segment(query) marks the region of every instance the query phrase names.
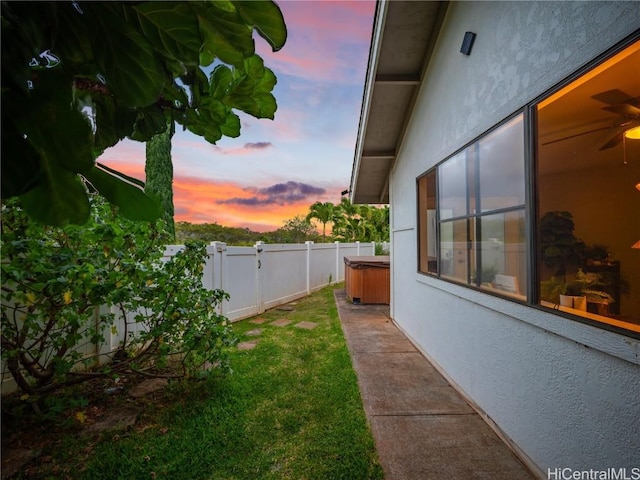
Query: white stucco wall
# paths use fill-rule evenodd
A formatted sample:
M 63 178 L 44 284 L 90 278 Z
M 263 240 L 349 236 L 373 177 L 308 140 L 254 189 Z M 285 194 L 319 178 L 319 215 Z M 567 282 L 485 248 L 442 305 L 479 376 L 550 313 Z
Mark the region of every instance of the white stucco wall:
M 392 317 L 408 335 L 479 408 L 483 410 L 545 475 L 548 468 L 600 469 L 610 467 L 640 467 L 640 390 L 639 341 L 580 323 L 539 310 L 417 274 L 416 177 L 607 50 L 640 27 L 640 2 L 452 2 L 390 180 L 392 219 Z M 478 34 L 470 57 L 458 53 L 466 30 Z

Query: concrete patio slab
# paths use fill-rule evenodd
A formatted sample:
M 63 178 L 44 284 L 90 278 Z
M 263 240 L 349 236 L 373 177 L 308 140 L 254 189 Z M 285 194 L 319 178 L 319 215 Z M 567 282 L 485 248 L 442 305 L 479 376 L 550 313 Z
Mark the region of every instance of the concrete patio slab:
M 460 415 L 372 416 L 371 426 L 380 458 L 382 462 L 386 480 L 405 479 L 435 480 L 450 479 L 522 480 L 533 478 L 527 469 L 476 413 Z
M 126 429 L 134 425 L 140 412 L 137 408 L 130 406 L 124 406 L 111 412 L 94 424 L 88 426 L 83 430 L 83 434 L 91 434 L 98 433 L 109 430 L 120 429 Z
M 343 312 L 346 314 L 343 323 L 347 324 L 352 322 L 356 322 L 364 320 L 369 321 L 378 319 L 376 320 L 390 321 L 389 312 L 389 305 L 367 305 L 353 304 L 349 302 L 345 293 L 344 303 L 342 306 Z
M 257 346 L 258 342 L 258 340 L 252 340 L 254 341 L 241 342 L 237 344 L 237 349 L 241 351 L 244 351 L 251 350 Z
M 340 319 L 356 373 L 365 411 L 370 425 L 386 480 L 475 479 L 510 480 L 523 480 L 535 478 L 520 460 L 480 416 L 413 345 L 389 318 L 388 307 L 350 304 L 343 289 L 334 291 Z
M 292 321 L 287 319 L 280 319 L 270 323 L 270 325 L 281 327 L 283 327 L 288 325 L 293 322 Z
M 149 394 L 164 388 L 168 385 L 168 380 L 165 378 L 154 378 L 145 380 L 140 383 L 132 388 L 129 392 L 129 396 L 136 398 Z
M 432 366 L 426 362 L 421 354 L 417 353 L 391 353 L 387 354 L 373 353 L 355 353 L 352 357 L 354 367 L 358 373 L 360 388 L 364 403 L 368 408 L 371 415 L 457 414 L 474 413 L 474 411 Z
M 374 319 L 367 321 L 363 320 L 356 322 L 342 324 L 346 339 L 350 344 L 350 348 L 355 352 L 417 352 L 417 350 L 406 337 L 389 320 Z M 366 305 L 361 308 L 367 308 Z
M 357 369 L 363 376 L 372 375 L 387 377 L 402 375 L 411 376 L 413 381 L 422 381 L 427 382 L 432 385 L 449 385 L 445 378 L 429 363 L 425 361 L 424 357 L 418 350 L 409 352 L 372 352 L 354 353 L 353 357 L 353 361 Z
M 262 317 L 259 317 L 251 320 L 249 320 L 249 323 L 258 324 L 262 324 L 266 322 L 268 320 Z

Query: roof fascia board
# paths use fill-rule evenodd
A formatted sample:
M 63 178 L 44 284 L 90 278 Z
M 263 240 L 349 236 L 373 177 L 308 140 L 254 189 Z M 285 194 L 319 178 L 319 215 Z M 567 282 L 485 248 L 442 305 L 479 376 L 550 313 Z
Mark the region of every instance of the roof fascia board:
M 364 144 L 364 137 L 366 130 L 369 112 L 375 83 L 380 51 L 388 7 L 389 0 L 379 0 L 377 3 L 369 57 L 367 74 L 364 88 L 362 105 L 355 151 L 350 188 L 350 201 L 354 202 L 361 161 L 361 156 Z

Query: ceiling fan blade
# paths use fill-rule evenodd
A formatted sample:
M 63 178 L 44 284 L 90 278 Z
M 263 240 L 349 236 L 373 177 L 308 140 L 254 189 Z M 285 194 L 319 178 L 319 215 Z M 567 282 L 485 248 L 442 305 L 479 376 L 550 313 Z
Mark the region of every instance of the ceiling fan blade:
M 606 103 L 610 105 L 616 105 L 625 103 L 632 99 L 632 97 L 624 92 L 618 89 L 613 89 L 611 90 L 605 91 L 592 96 L 591 98 L 601 102 Z
M 637 107 L 629 103 L 620 103 L 622 104 L 613 105 L 601 108 L 604 110 L 623 116 L 635 116 L 640 115 L 640 108 Z
M 603 127 L 571 135 L 554 140 L 542 144 L 543 146 L 552 144 L 577 137 L 581 136 L 586 135 L 600 131 L 606 130 L 610 130 L 612 126 L 605 126 L 607 127 Z
M 625 103 L 629 104 L 638 108 L 640 108 L 640 97 L 634 97 L 636 98 L 631 98 L 626 101 Z
M 640 126 L 640 117 L 639 117 L 627 122 L 622 125 L 617 126 L 612 129 L 612 134 L 609 138 L 599 149 L 600 151 L 608 149 L 616 146 L 623 141 L 625 132 L 633 128 Z
M 611 148 L 615 147 L 623 141 L 623 138 L 624 130 L 618 130 L 610 139 L 599 148 L 599 151 L 602 151 Z

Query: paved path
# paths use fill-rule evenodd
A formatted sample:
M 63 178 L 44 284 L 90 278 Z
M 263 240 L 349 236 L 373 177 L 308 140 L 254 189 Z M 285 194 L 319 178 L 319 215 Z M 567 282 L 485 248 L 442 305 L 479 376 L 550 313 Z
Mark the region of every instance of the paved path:
M 461 479 L 522 480 L 535 478 L 495 433 L 390 320 L 388 306 L 349 304 L 344 290 L 335 290 L 335 296 L 342 325 L 357 376 L 365 411 L 370 424 L 386 480 L 426 480 Z

